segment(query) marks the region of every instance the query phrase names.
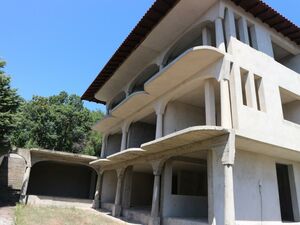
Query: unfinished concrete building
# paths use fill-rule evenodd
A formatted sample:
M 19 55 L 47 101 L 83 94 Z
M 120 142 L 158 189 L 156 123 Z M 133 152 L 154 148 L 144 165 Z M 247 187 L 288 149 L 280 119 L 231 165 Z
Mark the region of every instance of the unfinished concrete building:
M 300 29 L 263 2 L 258 0 L 157 0 L 116 52 L 84 94 L 83 99 L 107 105 L 107 116 L 93 127 L 103 135 L 102 157 L 90 163 L 99 170 L 94 205 L 111 211 L 113 216 L 121 216 L 146 224 L 176 225 L 181 224 L 196 225 L 271 224 L 300 223 L 300 46 Z

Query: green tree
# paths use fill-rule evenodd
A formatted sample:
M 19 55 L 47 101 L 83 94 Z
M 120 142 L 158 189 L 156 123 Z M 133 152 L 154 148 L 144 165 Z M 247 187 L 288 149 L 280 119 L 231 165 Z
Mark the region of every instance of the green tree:
M 0 60 L 0 156 L 5 152 L 10 149 L 10 140 L 9 138 L 11 133 L 15 128 L 16 119 L 17 111 L 21 101 L 21 98 L 17 95 L 17 91 L 16 90 L 11 88 L 10 83 L 11 80 L 9 76 L 6 75 L 2 69 L 4 68 L 6 63 L 4 61 Z
M 65 92 L 62 92 L 57 95 L 47 97 L 35 96 L 29 101 L 25 103 L 20 107 L 19 114 L 19 120 L 17 124 L 17 129 L 13 134 L 12 140 L 15 145 L 19 147 L 28 147 L 26 148 L 37 147 L 62 151 L 94 155 L 98 154 L 101 147 L 101 135 L 92 131 L 91 127 L 96 120 L 102 118 L 103 114 L 99 111 L 91 111 L 84 107 L 80 97 L 76 95 L 69 95 Z

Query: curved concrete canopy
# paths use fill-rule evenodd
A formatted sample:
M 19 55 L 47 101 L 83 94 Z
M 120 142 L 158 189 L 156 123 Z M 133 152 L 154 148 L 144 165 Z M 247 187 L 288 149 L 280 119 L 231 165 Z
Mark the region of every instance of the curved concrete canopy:
M 136 158 L 144 153 L 144 150 L 140 148 L 131 148 L 114 154 L 109 156 L 107 159 L 100 159 L 90 162 L 91 165 L 100 166 L 104 166 L 122 162 L 123 161 L 127 161 Z
M 142 145 L 142 149 L 146 150 L 145 153 L 149 154 L 175 148 L 194 143 L 198 142 L 215 137 L 225 135 L 223 134 L 228 134 L 230 131 L 227 129 L 222 128 L 224 127 L 214 126 L 193 126 L 195 127 L 190 127 L 186 129 L 181 130 L 165 136 L 161 138 L 149 142 Z
M 135 92 L 130 95 L 125 99 L 117 106 L 111 111 L 112 116 L 123 119 L 126 118 L 133 113 L 137 111 L 145 105 L 151 102 L 154 99 L 149 94 L 144 91 L 138 91 L 140 92 Z
M 99 132 L 103 132 L 114 126 L 119 122 L 120 122 L 120 119 L 115 117 L 111 115 L 108 115 L 106 116 L 101 120 L 96 123 L 92 128 L 94 130 Z
M 145 83 L 144 87 L 145 91 L 151 95 L 156 97 L 161 95 L 166 92 L 174 88 L 196 73 L 204 69 L 211 64 L 223 57 L 225 53 L 214 47 L 206 46 L 200 46 L 198 47 L 194 47 L 186 51 L 177 58 L 166 67 L 160 72 Z

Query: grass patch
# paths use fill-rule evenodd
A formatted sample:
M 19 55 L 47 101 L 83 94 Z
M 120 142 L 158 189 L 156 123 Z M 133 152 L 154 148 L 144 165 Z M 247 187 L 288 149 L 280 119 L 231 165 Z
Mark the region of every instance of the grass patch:
M 107 225 L 117 225 L 116 221 L 100 213 L 96 213 L 92 211 L 80 209 L 71 208 L 51 207 L 41 207 L 26 205 L 27 206 L 21 205 L 17 205 L 15 212 L 15 225 L 35 225 L 39 224 L 44 225 L 100 225 L 98 224 Z M 118 224 L 124 224 L 123 222 Z

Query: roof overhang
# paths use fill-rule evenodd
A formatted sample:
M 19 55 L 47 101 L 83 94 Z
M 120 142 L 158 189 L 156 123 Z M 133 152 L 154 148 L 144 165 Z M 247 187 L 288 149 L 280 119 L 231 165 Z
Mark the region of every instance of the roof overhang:
M 185 1 L 175 0 L 157 0 L 148 11 L 121 45 L 112 57 L 104 67 L 86 91 L 82 96 L 83 101 L 84 100 L 92 101 L 105 104 L 106 100 L 99 100 L 95 98 L 95 95 L 114 74 L 119 68 L 129 57 L 142 44 L 152 31 L 177 4 Z M 265 3 L 259 0 L 230 0 L 248 12 L 280 33 L 287 37 L 298 45 L 300 44 L 300 28 Z

